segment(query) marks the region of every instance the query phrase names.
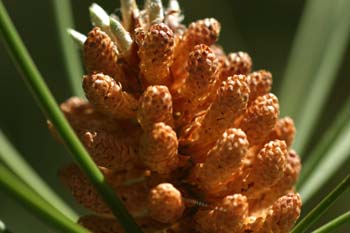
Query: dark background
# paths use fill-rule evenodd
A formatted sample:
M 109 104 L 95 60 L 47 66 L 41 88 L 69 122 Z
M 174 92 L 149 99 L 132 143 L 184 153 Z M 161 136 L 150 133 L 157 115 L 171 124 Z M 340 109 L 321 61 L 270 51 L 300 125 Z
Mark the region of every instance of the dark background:
M 305 1 L 301 0 L 245 0 L 190 0 L 180 0 L 185 16 L 185 23 L 205 17 L 214 17 L 222 23 L 222 31 L 220 37 L 220 42 L 227 52 L 240 51 L 247 51 L 253 59 L 255 69 L 269 69 L 274 75 L 274 92 L 280 84 Z M 2 43 L 0 45 L 0 127 L 13 143 L 19 151 L 52 188 L 69 202 L 74 203 L 69 195 L 58 181 L 56 173 L 60 166 L 70 161 L 70 157 L 63 147 L 55 142 L 46 128 L 46 121 L 26 87 L 21 77 L 9 57 Z M 16 0 L 3 0 L 5 5 L 28 49 L 51 90 L 59 103 L 70 97 L 70 90 L 65 73 L 56 29 L 51 0 L 34 0 L 30 1 Z M 46 232 L 53 232 L 4 193 L 0 191 L 0 216 L 15 233 Z M 331 122 L 335 114 L 345 97 L 349 96 L 350 78 L 349 45 L 342 66 L 338 74 L 337 82 L 332 92 L 327 105 L 322 114 L 322 118 L 314 133 L 315 143 L 323 131 Z M 87 33 L 91 27 L 88 14 L 88 7 L 93 1 L 85 1 L 72 0 L 76 27 L 79 32 Z M 349 190 L 326 214 L 319 223 L 324 222 L 350 209 Z M 304 207 L 304 213 L 324 196 L 350 169 L 349 165 L 345 164 L 334 179 L 323 189 L 310 205 Z M 95 1 L 103 6 L 109 13 L 113 11 L 120 6 L 117 0 Z M 348 225 L 336 232 L 346 232 Z

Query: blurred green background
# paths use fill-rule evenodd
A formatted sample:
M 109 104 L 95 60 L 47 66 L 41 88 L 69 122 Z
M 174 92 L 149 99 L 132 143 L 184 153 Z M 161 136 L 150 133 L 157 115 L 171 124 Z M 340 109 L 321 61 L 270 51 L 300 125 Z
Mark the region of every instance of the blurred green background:
M 187 23 L 200 18 L 213 17 L 219 20 L 223 26 L 219 42 L 224 46 L 226 52 L 247 51 L 253 59 L 255 69 L 267 69 L 273 73 L 274 81 L 274 92 L 280 85 L 305 2 L 304 0 L 248 0 L 244 1 L 240 0 L 180 0 Z M 46 120 L 27 89 L 22 79 L 2 43 L 0 43 L 0 127 L 20 152 L 33 167 L 57 193 L 70 203 L 74 203 L 68 193 L 59 182 L 56 176 L 57 170 L 64 164 L 70 161 L 70 157 L 63 147 L 54 141 L 46 127 Z M 70 90 L 60 50 L 53 9 L 53 0 L 37 0 L 33 1 L 13 0 L 3 0 L 17 28 L 33 58 L 58 102 L 62 102 L 70 96 Z M 314 142 L 309 145 L 309 150 L 332 121 L 339 107 L 349 95 L 350 85 L 350 60 L 348 43 L 347 50 L 337 77 L 336 85 L 329 97 L 326 108 L 323 109 L 321 119 L 313 133 Z M 11 199 L 4 192 L 0 192 L 0 218 L 15 232 L 54 232 Z M 76 29 L 81 32 L 87 33 L 91 27 L 88 14 L 88 7 L 93 1 L 82 1 L 72 0 Z M 332 181 L 303 209 L 304 214 L 342 179 L 350 170 L 350 166 L 347 162 Z M 350 209 L 350 192 L 348 191 L 326 214 L 319 223 L 320 224 Z M 109 12 L 118 11 L 119 4 L 118 0 L 95 1 L 105 8 Z M 350 232 L 349 225 L 341 227 L 337 232 Z M 324 38 L 312 38 L 317 41 Z M 294 94 L 299 94 L 297 89 Z

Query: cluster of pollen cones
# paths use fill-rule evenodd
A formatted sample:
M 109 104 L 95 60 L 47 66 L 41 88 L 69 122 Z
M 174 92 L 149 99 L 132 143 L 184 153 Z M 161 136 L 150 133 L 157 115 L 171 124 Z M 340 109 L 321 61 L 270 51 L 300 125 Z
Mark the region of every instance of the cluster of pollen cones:
M 108 16 L 98 5 L 93 4 L 90 9 L 94 27 L 86 36 L 74 34 L 80 38 L 87 73 L 83 78 L 83 87 L 88 101 L 73 96 L 61 105 L 61 109 L 110 185 L 144 232 L 257 233 L 288 233 L 300 215 L 301 201 L 299 194 L 294 191 L 294 185 L 298 177 L 301 166 L 298 155 L 291 147 L 295 132 L 293 120 L 287 117 L 279 119 L 279 105 L 277 97 L 270 92 L 272 81 L 271 73 L 264 70 L 252 71 L 252 60 L 247 53 L 241 52 L 226 54 L 216 42 L 220 31 L 220 23 L 212 18 L 195 21 L 188 26 L 181 24 L 182 17 L 177 0 L 170 0 L 168 8 L 164 8 L 159 0 L 146 1 L 144 9 L 140 10 L 133 0 L 123 0 L 121 6 L 122 19 L 115 15 Z M 78 222 L 95 233 L 109 233 L 124 232 L 117 220 L 78 166 L 72 164 L 59 171 L 60 178 L 70 190 L 77 201 L 94 213 L 81 217 Z M 54 135 L 56 130 L 49 124 Z

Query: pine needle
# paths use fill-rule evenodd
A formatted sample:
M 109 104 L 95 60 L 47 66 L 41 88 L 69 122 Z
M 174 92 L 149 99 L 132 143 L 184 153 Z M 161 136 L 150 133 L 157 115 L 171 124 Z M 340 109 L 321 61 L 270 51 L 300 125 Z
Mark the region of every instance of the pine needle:
M 13 173 L 0 163 L 0 184 L 1 190 L 5 191 L 12 197 L 13 197 L 23 205 L 37 215 L 42 220 L 48 224 L 62 232 L 77 233 L 88 233 L 88 231 L 81 226 L 76 223 L 52 206 L 49 202 L 45 201 L 40 195 L 25 184 L 13 174 Z
M 321 201 L 317 206 L 313 209 L 295 226 L 291 232 L 292 233 L 303 233 L 324 214 L 329 207 L 337 200 L 339 196 L 345 192 L 350 186 L 350 175 L 348 175 L 342 182 Z
M 326 224 L 317 229 L 312 232 L 315 233 L 327 233 L 334 232 L 335 228 L 336 229 L 343 224 L 347 223 L 350 224 L 350 211 L 347 212 L 335 218 Z
M 43 196 L 43 198 L 51 203 L 58 209 L 65 214 L 74 221 L 78 218 L 77 214 L 68 206 L 63 202 L 59 196 L 57 196 L 55 192 L 50 189 L 50 188 L 41 178 L 30 166 L 16 150 L 11 144 L 0 129 L 0 161 L 5 165 L 19 178 L 30 187 L 34 189 Z
M 278 94 L 281 105 L 281 115 L 283 116 L 287 115 L 293 117 L 295 117 L 301 103 L 305 100 L 305 96 L 314 79 L 316 70 L 320 63 L 320 59 L 330 31 L 329 12 L 333 7 L 335 1 L 329 1 L 309 0 L 306 1 L 302 17 L 301 17 L 297 33 L 293 43 L 292 48 L 283 79 L 282 85 L 279 89 L 279 93 Z
M 73 43 L 67 34 L 67 28 L 74 28 L 74 26 L 70 0 L 54 0 L 52 1 L 56 23 L 56 27 L 60 44 L 61 50 L 61 54 L 70 85 L 71 89 L 73 95 L 82 97 L 84 95 L 83 90 L 81 86 L 81 80 L 83 75 L 82 64 L 81 65 L 79 50 L 76 49 Z
M 296 188 L 299 189 L 300 187 L 310 175 L 317 166 L 319 162 L 325 155 L 328 149 L 334 142 L 340 132 L 346 124 L 350 119 L 350 113 L 349 109 L 350 99 L 349 97 L 337 114 L 336 118 L 334 121 L 324 134 L 308 156 L 306 161 L 303 162 L 303 166 L 298 181 Z
M 350 145 L 349 141 L 350 137 L 350 122 L 347 123 L 337 137 L 334 142 L 325 155 L 319 162 L 310 175 L 305 181 L 300 188 L 299 192 L 301 195 L 304 203 L 308 202 L 312 198 L 314 194 L 318 192 L 331 177 L 338 172 L 339 168 L 343 165 L 349 160 L 350 156 Z
M 298 132 L 294 146 L 295 150 L 299 152 L 302 156 L 310 140 L 310 137 L 318 121 L 322 109 L 330 93 L 332 87 L 336 79 L 338 71 L 343 59 L 350 36 L 350 22 L 349 18 L 350 0 L 333 0 L 334 10 L 331 9 L 330 17 L 332 28 L 330 35 L 325 48 L 323 54 L 320 64 L 314 75 L 315 77 L 313 83 L 308 90 L 307 94 L 302 102 L 300 102 L 300 107 L 295 119 Z M 294 86 L 290 89 L 296 90 Z
M 14 61 L 17 65 L 22 73 L 25 80 L 28 86 L 39 105 L 48 118 L 54 125 L 58 133 L 78 164 L 80 166 L 103 199 L 109 206 L 121 225 L 127 232 L 134 233 L 139 233 L 141 231 L 120 200 L 106 182 L 102 173 L 97 167 L 65 118 L 53 96 L 44 81 L 18 34 L 1 0 L 0 1 L 0 31 L 2 34 Z

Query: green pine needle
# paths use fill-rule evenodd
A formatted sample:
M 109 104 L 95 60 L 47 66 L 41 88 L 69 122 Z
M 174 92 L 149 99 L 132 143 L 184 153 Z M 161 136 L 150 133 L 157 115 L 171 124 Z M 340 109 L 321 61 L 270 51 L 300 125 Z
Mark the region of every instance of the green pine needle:
M 344 125 L 342 130 L 337 137 L 334 142 L 328 150 L 326 154 L 318 163 L 308 178 L 304 182 L 300 188 L 299 191 L 302 197 L 304 203 L 308 202 L 312 198 L 315 193 L 320 190 L 323 186 L 332 176 L 338 172 L 339 168 L 349 160 L 350 156 L 350 145 L 349 141 L 350 137 L 350 121 L 348 121 L 346 125 Z
M 328 233 L 332 232 L 340 226 L 345 223 L 346 223 L 350 224 L 350 211 L 347 212 L 335 218 L 326 224 L 317 229 L 312 232 L 314 233 Z
M 349 18 L 350 0 L 333 0 L 333 5 L 334 3 L 333 12 L 330 8 L 331 13 L 329 14 L 332 27 L 329 38 L 325 47 L 321 61 L 314 75 L 315 78 L 306 95 L 304 101 L 300 102 L 298 113 L 295 117 L 295 120 L 298 131 L 298 135 L 296 138 L 294 145 L 294 149 L 303 155 L 306 147 L 309 143 L 311 135 L 319 118 L 321 111 L 330 93 L 332 87 L 336 79 L 338 71 L 343 59 L 350 36 L 350 22 Z M 292 90 L 296 90 L 294 86 L 290 86 Z
M 316 168 L 320 161 L 325 155 L 327 151 L 335 141 L 335 140 L 348 121 L 350 121 L 350 113 L 349 109 L 350 99 L 349 97 L 337 114 L 336 118 L 318 143 L 308 156 L 306 161 L 303 162 L 303 166 L 298 181 L 296 188 L 298 190 L 305 181 L 313 172 Z
M 80 57 L 79 50 L 75 49 L 75 45 L 74 44 L 67 34 L 67 28 L 74 28 L 73 21 L 71 6 L 70 0 L 53 0 L 53 5 L 54 13 L 56 21 L 56 27 L 58 34 L 61 49 L 62 53 L 61 54 L 66 71 L 72 92 L 76 96 L 84 97 L 84 93 L 81 85 L 81 81 L 83 73 Z
M 23 158 L 10 143 L 0 129 L 0 162 L 10 169 L 14 174 L 26 184 L 33 189 L 34 189 L 43 196 L 44 199 L 48 201 L 58 209 L 62 212 L 66 214 L 69 218 L 75 221 L 78 217 L 76 213 L 68 206 L 63 202 L 59 196 L 57 196 L 55 192 L 50 189 L 50 188 L 32 168 L 26 162 Z
M 37 192 L 33 191 L 30 187 L 25 184 L 13 174 L 12 175 L 11 171 L 1 164 L 0 165 L 0 188 L 8 193 L 12 197 L 13 197 L 23 205 L 37 215 L 41 220 L 62 232 L 75 233 L 88 233 L 89 231 L 84 228 L 70 219 L 55 208 L 48 202 L 43 199 Z
M 322 200 L 317 206 L 313 209 L 295 226 L 291 232 L 292 233 L 303 233 L 323 215 L 326 211 L 338 198 L 342 194 L 350 187 L 350 175 L 348 175 L 341 183 Z
M 283 79 L 282 85 L 279 90 L 278 94 L 281 107 L 281 115 L 283 116 L 287 115 L 294 118 L 301 104 L 304 100 L 310 86 L 311 86 L 316 70 L 319 65 L 320 61 L 327 37 L 329 34 L 330 26 L 329 17 L 332 16 L 328 13 L 333 7 L 335 1 L 331 1 L 307 0 L 304 9 L 294 41 Z
M 91 158 L 86 150 L 83 146 L 65 118 L 59 107 L 30 56 L 18 34 L 3 5 L 2 1 L 0 1 L 0 30 L 16 64 L 18 65 L 29 88 L 43 111 L 53 124 L 68 149 L 103 199 L 109 206 L 119 222 L 127 232 L 134 233 L 139 233 L 141 231 L 120 200 L 106 182 L 103 175 Z

